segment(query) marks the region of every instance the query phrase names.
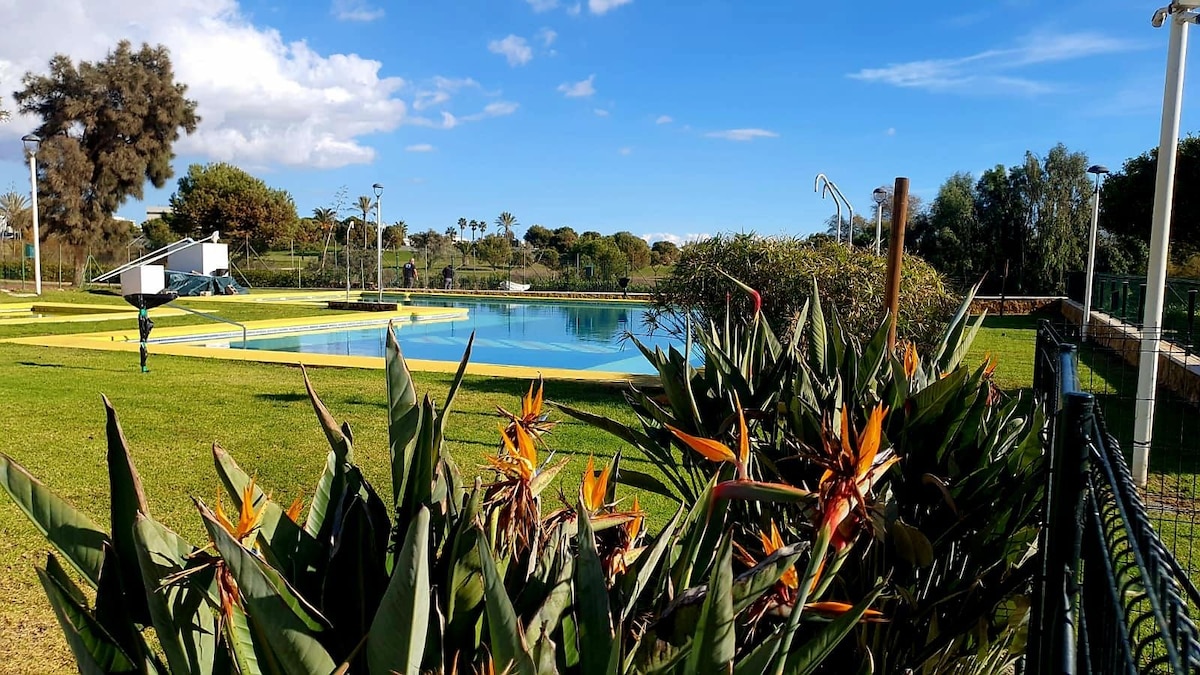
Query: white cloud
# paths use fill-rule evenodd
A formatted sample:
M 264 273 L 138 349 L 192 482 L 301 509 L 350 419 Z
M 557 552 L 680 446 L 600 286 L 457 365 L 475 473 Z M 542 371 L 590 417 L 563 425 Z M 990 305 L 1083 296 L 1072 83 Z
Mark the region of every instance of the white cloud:
M 733 141 L 746 142 L 761 138 L 775 138 L 779 136 L 778 133 L 768 130 L 756 128 L 742 128 L 710 132 L 704 135 L 711 138 L 718 138 Z
M 543 28 L 539 31 L 538 35 L 542 42 L 544 47 L 550 47 L 556 40 L 558 35 L 557 32 L 549 28 Z
M 613 9 L 632 2 L 632 0 L 588 0 L 588 6 L 590 13 L 598 15 L 602 15 Z
M 1058 91 L 1060 87 L 1050 82 L 1009 73 L 1036 66 L 1129 51 L 1140 48 L 1140 44 L 1129 40 L 1088 32 L 1073 33 L 1034 33 L 1013 47 L 987 50 L 956 58 L 930 59 L 891 64 L 878 68 L 866 68 L 849 75 L 852 79 L 904 88 L 913 88 L 939 92 L 958 92 L 962 93 L 1036 95 Z
M 537 13 L 545 12 L 556 8 L 559 4 L 558 0 L 526 0 L 534 12 Z
M 556 89 L 569 98 L 574 98 L 589 97 L 595 94 L 594 81 L 595 75 L 593 74 L 586 79 L 573 83 L 563 83 Z
M 654 122 L 659 125 L 668 124 L 672 123 L 674 121 L 673 118 L 667 115 L 660 115 Z
M 472 88 L 476 89 L 480 88 L 479 83 L 471 78 L 448 78 L 437 75 L 429 85 L 423 87 L 415 93 L 412 106 L 414 110 L 421 111 L 448 102 L 454 94 L 464 89 Z
M 633 151 L 631 147 L 621 147 L 618 152 L 622 155 L 625 156 L 631 155 Z
M 885 135 L 889 136 L 893 136 L 896 134 L 896 130 L 894 127 L 890 127 L 885 131 Z
M 369 22 L 382 18 L 385 14 L 385 10 L 380 7 L 373 7 L 365 0 L 334 0 L 332 5 L 331 12 L 340 21 Z
M 576 3 L 567 9 L 567 13 L 572 17 L 579 16 L 582 10 L 582 6 L 580 3 Z
M 433 145 L 425 143 L 421 144 L 408 145 L 405 149 L 407 152 L 426 153 L 435 151 L 436 149 Z
M 407 122 L 408 106 L 396 95 L 407 86 L 401 78 L 381 75 L 382 63 L 352 54 L 320 54 L 303 41 L 287 42 L 277 30 L 252 24 L 234 0 L 111 0 L 101 5 L 90 0 L 45 0 L 37 3 L 0 3 L 0 25 L 22 25 L 22 31 L 11 31 L 0 44 L 0 72 L 6 85 L 14 86 L 19 74 L 31 70 L 43 73 L 52 54 L 65 53 L 75 60 L 98 60 L 122 38 L 169 45 L 177 80 L 188 85 L 187 95 L 197 101 L 202 121 L 196 133 L 181 139 L 174 148 L 181 154 L 255 165 L 281 165 L 326 168 L 373 161 L 376 151 L 358 141 L 363 136 L 390 131 Z M 19 135 L 34 125 L 32 119 L 16 117 L 0 135 Z
M 610 113 L 608 110 L 599 108 L 594 109 L 594 114 L 601 117 L 609 117 Z
M 441 111 L 441 122 L 423 117 L 415 117 L 410 120 L 413 125 L 442 129 L 453 129 L 464 123 L 475 122 L 490 118 L 505 116 L 515 113 L 519 108 L 519 103 L 507 101 L 496 101 L 485 106 L 482 111 L 464 116 L 457 116 L 447 111 Z
M 122 38 L 169 45 L 177 80 L 188 85 L 187 95 L 198 102 L 198 112 L 203 118 L 196 133 L 181 138 L 174 149 L 181 155 L 258 167 L 284 166 L 327 168 L 374 162 L 377 152 L 362 139 L 407 125 L 443 126 L 412 115 L 405 99 L 422 100 L 422 109 L 438 105 L 438 80 L 426 88 L 431 93 L 423 98 L 402 79 L 385 72 L 383 63 L 353 54 L 319 52 L 304 41 L 287 41 L 278 30 L 252 22 L 235 0 L 45 0 L 35 3 L 0 2 L 0 25 L 21 25 L 22 31 L 10 31 L 0 43 L 0 77 L 6 94 L 18 86 L 20 75 L 27 71 L 44 72 L 51 55 L 64 52 L 74 60 L 98 60 Z M 0 125 L 0 155 L 35 124 L 33 119 L 15 115 L 9 124 Z M 483 117 L 497 117 L 504 109 L 493 106 Z M 14 110 L 10 97 L 2 94 L 4 108 Z M 440 88 L 453 93 L 448 79 Z
M 687 233 L 682 235 L 671 232 L 656 232 L 654 233 L 646 233 L 639 236 L 647 242 L 651 244 L 658 241 L 668 241 L 680 246 L 692 242 L 710 238 L 712 235 L 708 233 Z
M 501 40 L 494 40 L 488 43 L 488 48 L 490 52 L 504 56 L 510 66 L 521 66 L 532 60 L 533 56 L 532 50 L 524 38 L 511 34 Z

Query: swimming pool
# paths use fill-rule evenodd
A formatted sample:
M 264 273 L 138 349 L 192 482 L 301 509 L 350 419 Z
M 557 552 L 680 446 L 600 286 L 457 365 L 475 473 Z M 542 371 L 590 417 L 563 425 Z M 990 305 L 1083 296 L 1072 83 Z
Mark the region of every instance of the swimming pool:
M 679 344 L 668 336 L 647 334 L 643 320 L 647 307 L 639 304 L 495 299 L 454 299 L 416 298 L 403 304 L 416 306 L 467 308 L 466 318 L 442 321 L 396 321 L 396 335 L 406 358 L 439 361 L 459 361 L 473 330 L 476 334 L 471 363 L 653 375 L 654 370 L 635 345 L 623 338 L 630 332 L 650 348 Z M 244 349 L 354 356 L 383 357 L 387 326 L 379 325 L 250 337 Z M 233 350 L 243 348 L 240 339 L 228 343 Z

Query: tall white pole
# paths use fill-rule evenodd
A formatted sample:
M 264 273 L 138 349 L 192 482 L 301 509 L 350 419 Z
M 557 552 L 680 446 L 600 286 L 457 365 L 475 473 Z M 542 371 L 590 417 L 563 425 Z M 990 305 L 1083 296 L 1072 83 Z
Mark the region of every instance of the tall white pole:
M 1189 22 L 1194 19 L 1194 12 L 1169 13 L 1167 20 L 1170 25 L 1167 70 L 1165 80 L 1149 260 L 1146 288 L 1147 293 L 1141 338 L 1133 449 L 1133 474 L 1138 485 L 1143 487 L 1147 483 L 1149 455 L 1152 437 L 1157 379 L 1159 346 L 1165 289 L 1167 260 L 1182 99 Z
M 40 256 L 40 232 L 36 167 L 36 152 L 29 152 L 29 158 L 31 182 L 31 204 L 33 239 L 34 255 L 34 270 L 35 294 L 40 296 L 42 292 Z M 81 280 L 76 280 L 78 286 Z
M 877 202 L 877 225 L 875 245 L 875 254 L 880 256 L 881 248 L 881 240 L 882 210 L 883 202 Z
M 1100 185 L 1101 173 L 1096 173 L 1095 191 L 1093 201 L 1093 211 L 1089 236 L 1089 252 L 1086 270 L 1083 306 L 1083 316 L 1081 324 L 1081 341 L 1087 341 L 1092 303 L 1092 293 L 1094 274 L 1100 199 Z
M 377 280 L 378 302 L 382 302 L 383 294 L 383 279 L 382 256 L 382 229 L 381 206 L 381 193 L 377 197 L 376 209 L 377 217 Z

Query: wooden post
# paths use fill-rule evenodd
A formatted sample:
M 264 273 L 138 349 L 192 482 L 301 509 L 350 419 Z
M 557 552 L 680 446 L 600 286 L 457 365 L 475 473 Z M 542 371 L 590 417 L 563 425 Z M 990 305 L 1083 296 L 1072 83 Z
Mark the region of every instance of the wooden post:
M 893 352 L 895 348 L 898 318 L 900 285 L 907 214 L 909 183 L 909 179 L 905 177 L 897 177 L 895 181 L 885 289 L 885 307 L 890 313 L 888 339 L 888 349 Z

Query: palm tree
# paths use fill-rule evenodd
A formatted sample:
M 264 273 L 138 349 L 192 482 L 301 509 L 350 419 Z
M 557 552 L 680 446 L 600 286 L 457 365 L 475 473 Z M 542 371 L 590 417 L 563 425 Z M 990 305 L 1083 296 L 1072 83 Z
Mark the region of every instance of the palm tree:
M 472 245 L 475 240 L 475 234 L 479 229 L 480 223 L 473 219 L 469 221 L 469 226 L 472 231 Z
M 375 200 L 369 196 L 360 196 L 357 201 L 356 207 L 362 214 L 362 221 L 364 237 L 364 249 L 368 247 L 369 243 L 368 238 L 368 227 L 369 217 L 375 206 Z
M 501 213 L 499 217 L 495 220 L 496 225 L 503 228 L 507 238 L 512 239 L 512 230 L 520 224 L 512 213 L 506 211 Z
M 326 230 L 326 234 L 321 261 L 321 269 L 323 270 L 326 263 L 327 254 L 330 242 L 334 234 L 337 223 L 337 214 L 335 210 L 331 208 L 315 208 L 313 211 L 313 219 L 322 227 Z
M 4 221 L 12 232 L 20 234 L 22 238 L 27 238 L 26 230 L 31 227 L 32 223 L 31 211 L 28 199 L 25 195 L 12 191 L 0 195 L 0 220 Z
M 467 220 L 464 218 L 459 218 L 457 223 L 460 233 L 460 240 L 465 238 L 465 230 L 468 226 Z

